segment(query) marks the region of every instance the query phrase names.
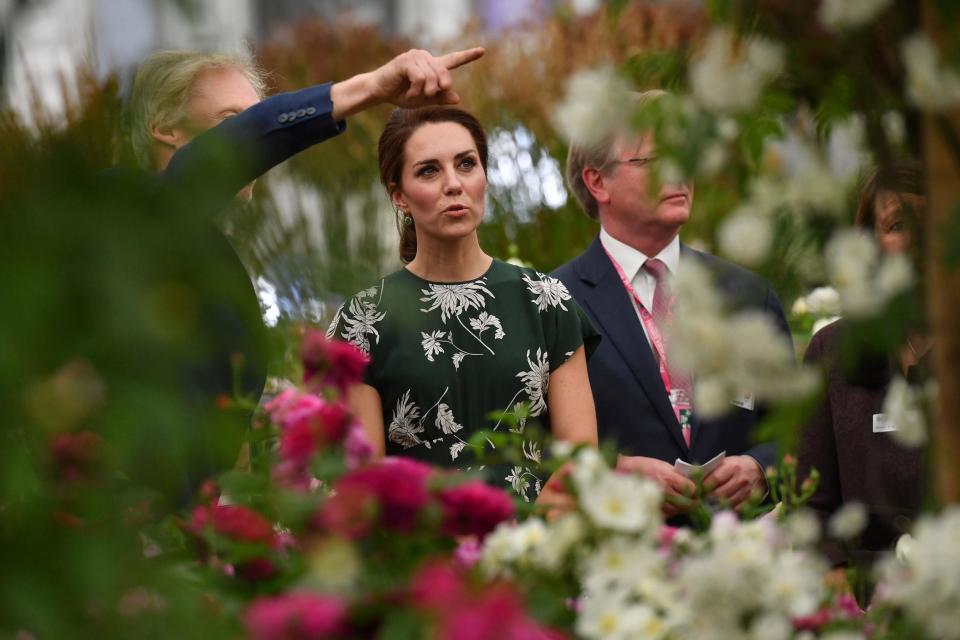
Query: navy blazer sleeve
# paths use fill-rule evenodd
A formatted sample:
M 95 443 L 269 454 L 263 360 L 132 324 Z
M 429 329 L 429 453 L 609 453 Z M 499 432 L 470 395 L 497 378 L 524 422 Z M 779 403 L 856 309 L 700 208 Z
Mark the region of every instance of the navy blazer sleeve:
M 313 145 L 337 135 L 346 129 L 345 122 L 333 120 L 333 104 L 330 94 L 332 83 L 325 83 L 294 92 L 279 94 L 266 99 L 199 135 L 175 153 L 161 177 L 164 186 L 187 190 L 192 195 L 203 196 L 204 204 L 217 210 L 232 199 L 241 188 L 285 160 Z

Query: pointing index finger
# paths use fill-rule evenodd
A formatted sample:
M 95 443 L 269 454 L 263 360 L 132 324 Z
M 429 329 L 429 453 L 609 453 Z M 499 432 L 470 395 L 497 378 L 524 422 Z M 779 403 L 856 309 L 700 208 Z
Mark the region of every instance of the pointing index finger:
M 440 62 L 448 69 L 454 69 L 478 59 L 484 55 L 485 51 L 484 47 L 474 47 L 474 48 L 453 52 L 444 55 L 439 58 Z

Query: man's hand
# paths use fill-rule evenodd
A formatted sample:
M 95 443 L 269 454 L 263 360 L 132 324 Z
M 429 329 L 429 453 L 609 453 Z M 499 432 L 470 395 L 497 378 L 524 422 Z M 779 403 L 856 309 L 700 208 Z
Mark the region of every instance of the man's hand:
M 458 104 L 460 97 L 453 89 L 453 81 L 450 71 L 482 57 L 486 51 L 481 46 L 438 56 L 434 56 L 425 50 L 410 50 L 396 57 L 374 71 L 358 75 L 333 85 L 330 95 L 334 105 L 333 117 L 338 120 L 349 116 L 375 105 L 388 102 L 401 107 L 412 108 L 436 104 Z
M 665 516 L 670 517 L 689 511 L 689 501 L 695 494 L 696 486 L 690 479 L 676 472 L 671 464 L 658 459 L 640 456 L 627 456 L 619 455 L 616 470 L 637 473 L 658 483 L 663 492 L 665 499 L 662 505 L 662 510 Z
M 738 456 L 727 456 L 720 465 L 704 478 L 703 488 L 706 495 L 726 501 L 734 508 L 738 508 L 750 497 L 754 490 L 762 491 L 766 488 L 764 473 L 759 463 L 752 457 L 745 455 Z

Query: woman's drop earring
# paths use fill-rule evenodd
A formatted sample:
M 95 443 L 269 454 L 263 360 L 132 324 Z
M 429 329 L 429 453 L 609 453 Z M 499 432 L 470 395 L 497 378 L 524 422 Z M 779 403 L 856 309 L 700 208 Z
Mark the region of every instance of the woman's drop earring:
M 414 221 L 412 217 L 408 213 L 404 215 L 403 220 L 404 225 L 409 227 L 413 225 Z

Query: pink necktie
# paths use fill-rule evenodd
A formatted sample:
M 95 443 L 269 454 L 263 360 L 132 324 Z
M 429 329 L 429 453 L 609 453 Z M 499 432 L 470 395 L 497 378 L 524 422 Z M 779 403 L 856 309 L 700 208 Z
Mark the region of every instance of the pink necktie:
M 666 333 L 669 316 L 669 309 L 672 297 L 668 280 L 668 270 L 665 264 L 659 259 L 653 258 L 645 261 L 643 269 L 652 275 L 656 282 L 651 313 L 656 324 L 661 333 Z M 688 402 L 692 408 L 692 383 L 689 377 L 673 369 L 667 361 L 667 369 L 669 371 L 672 388 L 682 391 Z M 686 423 L 681 430 L 685 442 L 689 448 L 691 438 L 690 425 Z

